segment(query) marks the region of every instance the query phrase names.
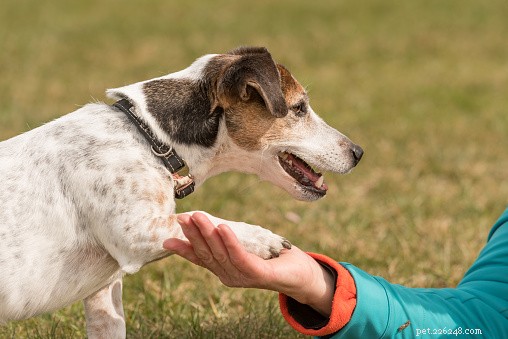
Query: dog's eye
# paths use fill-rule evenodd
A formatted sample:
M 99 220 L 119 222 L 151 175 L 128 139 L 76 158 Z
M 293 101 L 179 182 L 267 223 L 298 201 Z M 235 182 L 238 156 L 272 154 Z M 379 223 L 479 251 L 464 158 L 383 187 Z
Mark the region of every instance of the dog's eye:
M 306 114 L 307 112 L 307 107 L 306 103 L 302 101 L 302 102 L 299 103 L 291 107 L 291 110 L 298 116 L 302 116 Z

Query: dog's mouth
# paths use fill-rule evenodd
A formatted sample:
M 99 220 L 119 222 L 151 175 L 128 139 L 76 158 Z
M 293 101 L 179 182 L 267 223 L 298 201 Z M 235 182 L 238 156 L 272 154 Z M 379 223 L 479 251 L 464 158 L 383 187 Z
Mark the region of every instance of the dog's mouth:
M 296 180 L 304 189 L 311 191 L 322 196 L 326 194 L 328 188 L 324 181 L 324 176 L 320 173 L 314 171 L 310 165 L 300 158 L 293 154 L 286 152 L 280 152 L 278 155 L 279 162 L 286 173 Z

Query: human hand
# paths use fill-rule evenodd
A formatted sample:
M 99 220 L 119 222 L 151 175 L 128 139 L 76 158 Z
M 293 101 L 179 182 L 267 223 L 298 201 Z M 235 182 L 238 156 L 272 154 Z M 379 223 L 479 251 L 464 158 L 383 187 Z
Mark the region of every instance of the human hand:
M 289 250 L 284 248 L 278 258 L 264 260 L 253 254 L 249 253 L 242 247 L 231 228 L 224 224 L 215 227 L 203 213 L 195 213 L 191 216 L 184 214 L 179 214 L 178 220 L 188 241 L 172 238 L 167 240 L 163 243 L 164 248 L 179 255 L 192 262 L 209 270 L 217 276 L 224 285 L 231 287 L 245 287 L 266 289 L 283 293 L 303 304 L 307 304 L 325 316 L 330 316 L 334 287 L 334 280 L 332 276 L 307 254 L 294 246 Z

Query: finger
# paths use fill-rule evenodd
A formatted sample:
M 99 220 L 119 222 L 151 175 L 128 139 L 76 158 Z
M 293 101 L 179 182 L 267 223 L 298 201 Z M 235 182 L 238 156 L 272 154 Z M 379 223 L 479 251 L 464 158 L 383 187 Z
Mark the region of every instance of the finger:
M 220 235 L 224 245 L 228 253 L 228 257 L 230 258 L 231 265 L 235 267 L 235 269 L 242 273 L 242 274 L 249 275 L 258 270 L 259 265 L 264 265 L 264 260 L 246 251 L 239 241 L 235 234 L 228 225 L 218 225 L 218 231 Z
M 184 258 L 197 265 L 204 266 L 202 262 L 197 255 L 196 255 L 192 246 L 189 242 L 179 239 L 171 238 L 164 241 L 163 246 L 165 249 Z
M 252 287 L 259 285 L 258 282 L 252 281 L 249 277 L 253 273 L 244 267 L 244 271 L 240 271 L 232 262 L 219 230 L 224 226 L 229 232 L 229 236 L 235 242 L 238 249 L 246 256 L 251 256 L 251 254 L 245 251 L 233 232 L 228 226 L 220 224 L 218 228 L 214 226 L 205 214 L 199 213 L 194 213 L 190 220 L 185 221 L 193 227 L 198 228 L 205 242 L 207 242 L 208 248 L 212 253 L 213 260 L 208 260 L 201 256 L 193 239 L 189 239 L 194 247 L 196 253 L 203 263 L 205 267 L 219 277 L 222 282 L 231 287 L 235 286 Z M 254 276 L 254 280 L 263 275 L 257 272 Z M 257 259 L 262 260 L 256 256 L 252 255 Z M 183 226 L 184 230 L 187 227 Z
M 201 262 L 203 267 L 208 269 L 218 276 L 224 276 L 225 274 L 224 269 L 221 264 L 216 258 L 217 256 L 221 262 L 227 261 L 225 254 L 228 252 L 224 249 L 221 250 L 222 242 L 213 223 L 202 213 L 195 213 L 189 219 L 183 218 L 182 229 L 185 235 L 189 240 L 194 249 L 194 252 Z
M 176 238 L 168 238 L 170 239 L 166 239 L 163 243 L 163 248 L 169 251 L 174 252 L 184 250 L 185 247 L 191 247 L 190 243 L 187 241 Z
M 195 253 L 202 261 L 206 263 L 210 261 L 212 257 L 210 249 L 203 236 L 200 230 L 193 221 L 191 217 L 183 215 L 179 215 L 177 220 L 180 224 L 182 228 L 183 233 L 190 243 L 193 248 Z
M 191 225 L 189 224 L 193 222 L 192 221 L 190 215 L 186 214 L 178 214 L 177 217 L 177 221 L 181 226 L 184 225 Z
M 203 251 L 204 250 L 209 250 L 207 245 L 200 230 L 189 215 L 181 214 L 183 215 L 178 215 L 177 220 L 181 227 L 184 234 L 193 247 L 197 250 Z
M 191 216 L 194 223 L 199 229 L 212 253 L 213 257 L 220 263 L 224 263 L 227 259 L 227 251 L 220 236 L 216 227 L 211 222 L 205 214 L 199 213 L 195 213 Z

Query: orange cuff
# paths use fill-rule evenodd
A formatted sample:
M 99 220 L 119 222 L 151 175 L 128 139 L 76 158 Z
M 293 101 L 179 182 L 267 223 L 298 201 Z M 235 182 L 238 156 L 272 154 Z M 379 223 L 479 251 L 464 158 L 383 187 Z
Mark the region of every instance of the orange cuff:
M 356 288 L 354 280 L 348 270 L 334 260 L 324 255 L 308 252 L 307 254 L 320 263 L 336 271 L 337 275 L 334 297 L 333 297 L 331 314 L 328 322 L 319 328 L 310 328 L 306 327 L 296 320 L 295 313 L 298 313 L 300 307 L 292 307 L 290 312 L 287 301 L 291 301 L 291 304 L 299 304 L 302 308 L 306 306 L 297 302 L 284 294 L 279 294 L 279 301 L 282 314 L 285 319 L 294 329 L 303 334 L 313 336 L 323 336 L 337 332 L 347 324 L 351 318 L 356 304 Z

